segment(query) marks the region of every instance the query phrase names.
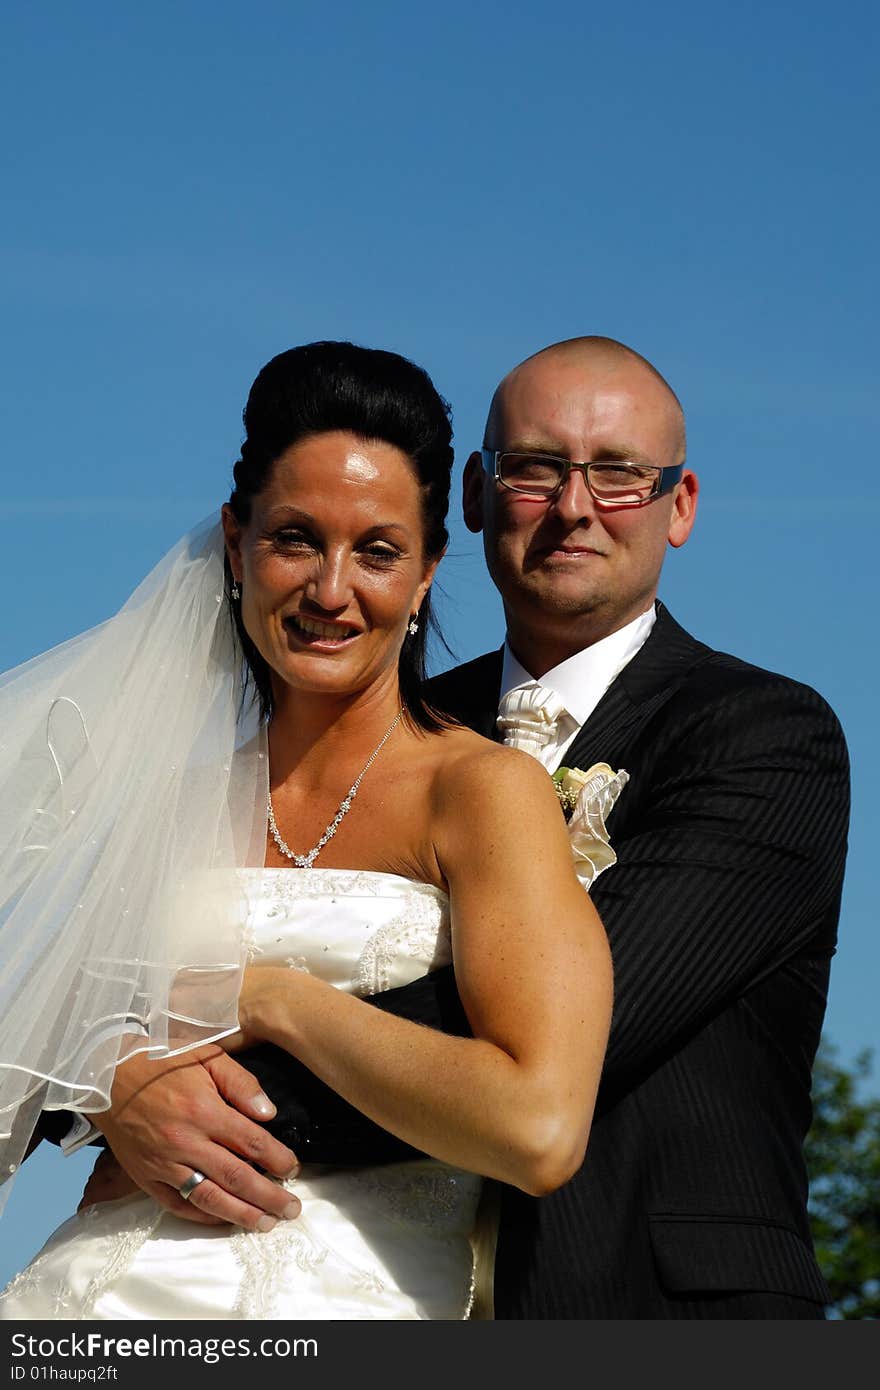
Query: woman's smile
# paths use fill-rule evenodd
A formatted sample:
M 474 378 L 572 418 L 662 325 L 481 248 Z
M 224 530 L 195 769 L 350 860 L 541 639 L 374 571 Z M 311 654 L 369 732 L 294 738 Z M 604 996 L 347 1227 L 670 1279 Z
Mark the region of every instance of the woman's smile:
M 346 623 L 322 621 L 301 613 L 287 615 L 283 621 L 286 630 L 298 641 L 306 645 L 326 649 L 340 648 L 349 644 L 358 634 L 358 628 Z

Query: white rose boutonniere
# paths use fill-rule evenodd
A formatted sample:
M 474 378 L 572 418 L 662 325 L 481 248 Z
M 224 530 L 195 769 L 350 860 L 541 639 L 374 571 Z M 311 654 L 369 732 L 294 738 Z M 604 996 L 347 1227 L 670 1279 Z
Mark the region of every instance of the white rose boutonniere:
M 614 771 L 607 763 L 596 763 L 587 770 L 561 767 L 552 776 L 558 797 L 567 822 L 577 876 L 587 891 L 601 872 L 615 863 L 617 857 L 611 845 L 605 823 L 629 777 L 625 770 Z

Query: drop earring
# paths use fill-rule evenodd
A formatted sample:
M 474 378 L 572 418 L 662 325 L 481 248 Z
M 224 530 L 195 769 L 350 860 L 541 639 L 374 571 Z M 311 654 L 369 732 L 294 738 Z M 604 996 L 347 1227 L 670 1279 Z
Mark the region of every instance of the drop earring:
M 231 591 L 231 597 L 233 601 L 239 601 L 241 597 L 240 589 L 237 581 L 233 580 Z
M 414 636 L 418 633 L 419 625 L 417 619 L 417 615 L 413 615 L 409 622 L 407 630 L 410 636 Z

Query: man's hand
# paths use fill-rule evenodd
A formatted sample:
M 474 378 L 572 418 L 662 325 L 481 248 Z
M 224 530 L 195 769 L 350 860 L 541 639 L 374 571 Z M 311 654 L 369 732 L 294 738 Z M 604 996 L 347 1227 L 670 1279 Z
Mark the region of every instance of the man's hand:
M 201 1224 L 233 1223 L 249 1230 L 270 1230 L 277 1218 L 293 1219 L 301 1211 L 298 1199 L 258 1171 L 255 1165 L 278 1177 L 289 1177 L 299 1170 L 294 1153 L 248 1116 L 261 1120 L 272 1118 L 276 1109 L 251 1075 L 213 1043 L 163 1060 L 151 1060 L 144 1054 L 137 1054 L 117 1067 L 109 1109 L 91 1116 L 124 1170 L 139 1187 L 176 1215 Z M 177 1191 L 195 1170 L 206 1176 L 186 1201 Z

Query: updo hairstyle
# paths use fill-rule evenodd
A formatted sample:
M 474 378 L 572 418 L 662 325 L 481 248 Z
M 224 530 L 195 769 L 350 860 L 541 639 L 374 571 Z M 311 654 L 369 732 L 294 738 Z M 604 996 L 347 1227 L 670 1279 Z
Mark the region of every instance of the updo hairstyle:
M 368 441 L 383 441 L 399 448 L 409 459 L 419 483 L 422 498 L 423 542 L 426 559 L 438 558 L 448 542 L 446 523 L 453 456 L 450 410 L 425 371 L 397 353 L 361 347 L 345 341 L 311 343 L 282 352 L 263 367 L 253 383 L 243 415 L 246 437 L 234 469 L 234 487 L 228 503 L 242 527 L 250 522 L 252 501 L 268 483 L 276 460 L 292 446 L 306 437 L 333 431 L 349 431 Z M 429 589 L 420 607 L 418 633 L 406 636 L 399 657 L 399 682 L 403 706 L 416 725 L 433 731 L 447 723 L 422 698 L 428 629 L 438 631 Z M 244 629 L 240 601 L 232 598 L 232 572 L 226 558 L 226 594 L 263 717 L 270 718 L 273 705 L 269 667 Z

